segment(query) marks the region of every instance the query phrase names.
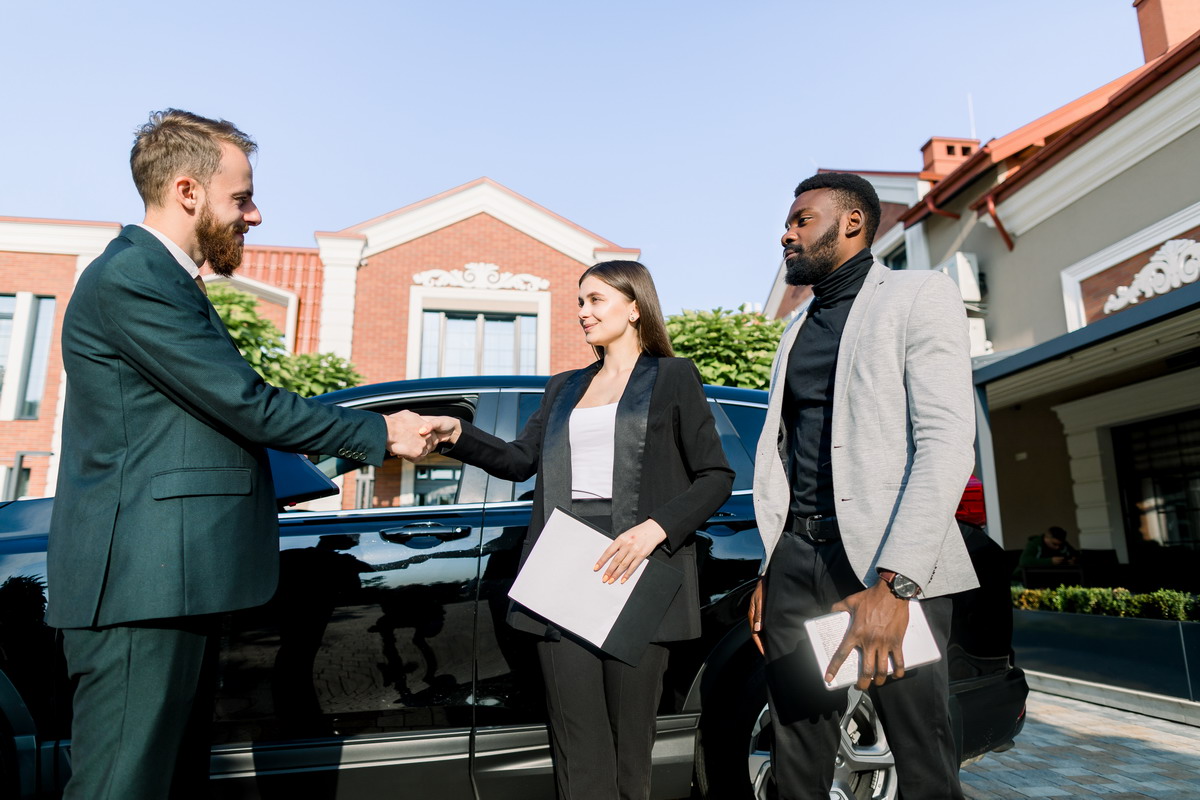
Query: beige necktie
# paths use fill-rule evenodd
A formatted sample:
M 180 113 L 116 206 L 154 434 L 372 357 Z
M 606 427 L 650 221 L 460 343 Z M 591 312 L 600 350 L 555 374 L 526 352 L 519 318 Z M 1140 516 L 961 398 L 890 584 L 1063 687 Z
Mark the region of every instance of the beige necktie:
M 199 289 L 206 295 L 207 297 L 208 293 L 205 281 L 199 276 L 196 276 L 194 279 Z

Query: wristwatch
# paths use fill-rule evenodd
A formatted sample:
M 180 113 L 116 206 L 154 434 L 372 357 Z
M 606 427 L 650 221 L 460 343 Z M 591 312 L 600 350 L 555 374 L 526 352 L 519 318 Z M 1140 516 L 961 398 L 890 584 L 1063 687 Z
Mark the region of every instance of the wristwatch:
M 920 586 L 914 581 L 901 574 L 892 572 L 894 573 L 881 573 L 881 579 L 888 584 L 891 591 L 896 598 L 907 600 L 912 599 L 920 593 Z

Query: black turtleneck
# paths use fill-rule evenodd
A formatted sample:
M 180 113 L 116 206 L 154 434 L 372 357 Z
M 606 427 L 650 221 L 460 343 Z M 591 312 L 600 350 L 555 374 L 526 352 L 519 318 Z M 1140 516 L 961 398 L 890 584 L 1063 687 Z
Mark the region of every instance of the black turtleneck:
M 835 377 L 840 340 L 851 308 L 873 263 L 873 257 L 869 249 L 865 248 L 812 286 L 814 297 L 788 358 L 783 406 L 783 423 L 787 445 L 787 461 L 792 492 L 791 512 L 797 516 L 832 516 L 835 512 L 831 463 L 831 426 Z

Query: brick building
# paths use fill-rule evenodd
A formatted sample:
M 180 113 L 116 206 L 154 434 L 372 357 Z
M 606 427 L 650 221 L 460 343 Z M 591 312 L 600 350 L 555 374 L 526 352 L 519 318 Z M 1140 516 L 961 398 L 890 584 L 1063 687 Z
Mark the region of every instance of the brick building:
M 587 364 L 592 358 L 575 321 L 577 279 L 587 265 L 608 259 L 638 259 L 639 250 L 619 247 L 489 179 L 482 178 L 340 231 L 315 233 L 317 247 L 247 246 L 243 265 L 229 283 L 256 296 L 260 311 L 284 332 L 287 346 L 295 352 L 332 352 L 351 360 L 367 382 L 469 374 L 547 374 Z M 0 485 L 4 498 L 53 495 L 65 378 L 59 348 L 61 319 L 78 274 L 121 229 L 118 223 L 0 217 Z M 410 501 L 413 477 L 373 475 L 377 495 L 385 486 L 404 487 L 367 501 L 381 506 Z M 354 492 L 345 491 L 341 502 L 352 503 Z

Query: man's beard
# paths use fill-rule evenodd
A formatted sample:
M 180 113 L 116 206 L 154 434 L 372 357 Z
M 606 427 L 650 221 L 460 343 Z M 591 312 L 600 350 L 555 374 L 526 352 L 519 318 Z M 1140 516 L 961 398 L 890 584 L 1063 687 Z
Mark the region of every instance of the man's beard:
M 785 282 L 789 285 L 813 285 L 840 265 L 837 250 L 840 233 L 839 224 L 835 220 L 806 252 L 797 245 L 785 245 Z M 794 254 L 792 258 L 787 257 Z
M 197 243 L 203 257 L 213 272 L 220 276 L 228 278 L 240 267 L 243 255 L 243 243 L 239 240 L 238 235 L 246 232 L 249 228 L 243 222 L 231 227 L 218 223 L 206 201 L 199 213 L 196 228 Z

